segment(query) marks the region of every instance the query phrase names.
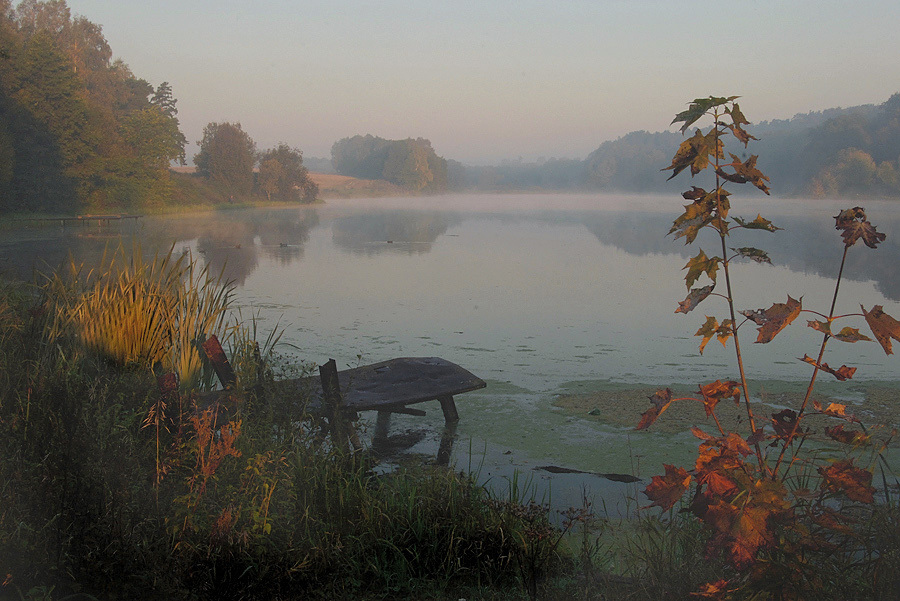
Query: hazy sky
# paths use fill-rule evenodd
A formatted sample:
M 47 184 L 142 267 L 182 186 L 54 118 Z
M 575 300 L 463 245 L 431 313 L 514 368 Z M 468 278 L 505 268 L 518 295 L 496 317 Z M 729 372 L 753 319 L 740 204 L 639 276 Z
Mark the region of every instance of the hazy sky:
M 306 156 L 330 157 L 331 144 L 343 137 L 369 133 L 387 138 L 427 137 L 441 156 L 474 163 L 556 156 L 582 158 L 602 143 L 634 130 L 662 131 L 691 98 L 712 95 L 742 95 L 741 107 L 752 121 L 791 117 L 798 112 L 881 102 L 900 89 L 900 3 L 896 0 L 746 0 L 742 1 L 636 0 L 67 0 L 72 12 L 101 25 L 116 57 L 124 60 L 136 75 L 152 83 L 171 82 L 183 131 L 191 143 L 199 140 L 208 121 L 239 121 L 262 150 L 282 141 L 303 150 Z

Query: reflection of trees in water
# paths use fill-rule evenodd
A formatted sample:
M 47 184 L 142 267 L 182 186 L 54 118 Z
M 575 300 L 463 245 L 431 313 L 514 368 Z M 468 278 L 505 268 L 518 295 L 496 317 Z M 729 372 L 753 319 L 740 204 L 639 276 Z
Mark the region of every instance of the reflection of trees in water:
M 753 246 L 766 250 L 775 265 L 783 265 L 797 272 L 814 274 L 829 278 L 836 277 L 843 248 L 839 233 L 834 228 L 834 219 L 826 216 L 807 217 L 795 216 L 772 217 L 773 224 L 784 229 L 773 234 L 760 231 L 734 231 L 728 246 Z M 687 257 L 697 254 L 697 245 L 685 246 L 682 241 L 666 235 L 674 218 L 661 214 L 619 213 L 585 214 L 581 217 L 586 228 L 603 243 L 615 246 L 631 254 L 644 255 L 654 253 L 677 254 Z M 848 253 L 845 277 L 857 281 L 873 281 L 877 290 L 888 299 L 900 301 L 900 217 L 888 217 L 868 215 L 879 231 L 887 233 L 887 240 L 873 251 L 860 243 Z M 710 252 L 719 248 L 717 239 L 709 238 L 699 239 L 699 246 Z
M 344 217 L 334 220 L 332 227 L 333 241 L 340 249 L 359 254 L 373 254 L 385 252 L 397 252 L 405 254 L 413 254 L 429 252 L 432 247 L 432 243 L 452 225 L 458 224 L 461 220 L 458 216 L 442 212 L 410 211 L 386 211 Z
M 303 257 L 303 246 L 308 239 L 310 230 L 319 223 L 318 213 L 312 209 L 290 209 L 262 210 L 258 209 L 160 219 L 153 224 L 152 231 L 147 231 L 146 240 L 155 242 L 156 246 L 176 240 L 178 244 L 186 244 L 196 239 L 197 250 L 203 257 L 213 274 L 223 273 L 224 277 L 242 286 L 259 264 L 260 254 L 274 258 L 284 265 Z

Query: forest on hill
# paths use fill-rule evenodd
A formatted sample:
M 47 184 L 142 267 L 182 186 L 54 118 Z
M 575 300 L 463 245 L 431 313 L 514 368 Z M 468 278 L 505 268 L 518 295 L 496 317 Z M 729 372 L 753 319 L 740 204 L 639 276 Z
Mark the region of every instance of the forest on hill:
M 172 163 L 185 164 L 186 138 L 180 129 L 172 87 L 165 81 L 155 86 L 134 74 L 122 60 L 116 60 L 100 26 L 81 16 L 73 16 L 64 0 L 24 0 L 14 7 L 10 0 L 0 0 L 0 211 L 62 213 L 148 209 L 184 202 L 206 204 L 226 201 L 256 199 L 309 202 L 319 193 L 302 163 L 302 152 L 285 144 L 261 152 L 239 123 L 211 123 L 206 127 L 197 157 L 198 176 L 172 173 Z
M 758 167 L 771 178 L 773 192 L 780 196 L 861 198 L 882 197 L 896 198 L 900 196 L 900 92 L 878 105 L 867 105 L 799 114 L 790 119 L 756 122 L 747 127 L 758 140 L 751 140 L 747 149 L 739 149 L 745 158 L 754 154 L 759 156 Z M 584 159 L 551 159 L 534 162 L 508 161 L 495 166 L 475 167 L 456 163 L 454 182 L 462 189 L 492 191 L 541 190 L 601 191 L 636 193 L 677 193 L 681 189 L 659 172 L 668 165 L 684 138 L 681 133 L 636 131 L 615 140 L 604 142 Z

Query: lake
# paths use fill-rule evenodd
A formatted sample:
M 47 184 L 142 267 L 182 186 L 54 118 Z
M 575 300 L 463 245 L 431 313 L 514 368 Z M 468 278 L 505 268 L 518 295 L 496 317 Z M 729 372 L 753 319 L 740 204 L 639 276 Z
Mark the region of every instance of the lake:
M 503 485 L 514 468 L 530 475 L 542 491 L 551 480 L 555 503 L 577 502 L 582 484 L 619 504 L 636 488 L 607 480 L 531 470 L 549 464 L 594 472 L 631 473 L 646 478 L 659 472 L 662 461 L 682 461 L 697 444 L 688 433 L 635 432 L 625 422 L 589 416 L 590 403 L 615 403 L 615 413 L 639 416 L 655 387 L 737 378 L 732 349 L 712 340 L 701 357 L 694 333 L 708 315 L 725 316 L 725 302 L 712 297 L 687 316 L 673 312 L 686 293 L 683 266 L 698 250 L 665 236 L 683 203 L 679 198 L 536 194 L 452 196 L 331 201 L 312 208 L 234 210 L 198 215 L 146 217 L 132 223 L 28 227 L 0 233 L 0 270 L 24 278 L 36 264 L 58 265 L 70 253 L 79 261 L 97 263 L 106 244 L 139 240 L 146 254 L 170 249 L 195 255 L 236 284 L 236 306 L 243 316 L 256 316 L 261 338 L 274 327 L 284 328 L 282 351 L 298 360 L 321 363 L 333 357 L 341 368 L 403 356 L 439 356 L 462 365 L 488 382 L 486 389 L 457 398 L 461 419 L 454 455 L 458 468 L 474 468 Z M 784 232 L 737 232 L 730 244 L 768 249 L 774 265 L 734 264 L 739 309 L 758 309 L 801 296 L 805 307 L 827 313 L 843 246 L 832 217 L 854 202 L 735 200 L 733 214 L 753 219 L 759 211 Z M 837 313 L 859 313 L 859 306 L 883 305 L 887 313 L 900 317 L 900 203 L 865 202 L 870 220 L 889 237 L 876 251 L 859 244 L 850 250 Z M 773 393 L 796 386 L 811 370 L 796 358 L 815 354 L 822 337 L 804 324 L 815 316 L 806 313 L 769 345 L 756 345 L 752 322 L 741 329 L 749 376 Z M 826 381 L 825 391 L 848 402 L 864 403 L 867 386 L 894 387 L 898 363 L 875 343 L 832 344 L 826 362 L 859 367 L 855 380 L 840 387 Z M 424 438 L 408 452 L 433 453 L 443 421 L 436 402 L 426 418 L 403 416 L 394 420 L 391 432 L 416 431 Z M 705 239 L 698 246 L 715 255 L 717 240 Z M 587 402 L 560 408 L 558 399 L 573 397 Z M 861 318 L 846 323 L 869 331 Z

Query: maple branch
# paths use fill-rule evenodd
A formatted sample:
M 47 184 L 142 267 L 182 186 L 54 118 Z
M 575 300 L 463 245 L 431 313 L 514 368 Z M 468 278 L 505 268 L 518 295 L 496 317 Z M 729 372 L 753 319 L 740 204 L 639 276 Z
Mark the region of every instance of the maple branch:
M 828 340 L 832 336 L 825 332 L 814 367 L 807 390 L 793 426 L 789 435 L 784 442 L 775 465 L 772 472 L 772 478 L 775 479 L 788 446 L 792 441 L 796 435 L 800 423 L 810 400 L 820 368 Z M 845 245 L 842 255 L 842 259 L 836 281 L 830 310 L 827 318 L 830 323 L 833 319 L 833 317 L 844 268 L 848 251 L 850 247 Z

